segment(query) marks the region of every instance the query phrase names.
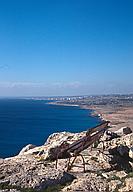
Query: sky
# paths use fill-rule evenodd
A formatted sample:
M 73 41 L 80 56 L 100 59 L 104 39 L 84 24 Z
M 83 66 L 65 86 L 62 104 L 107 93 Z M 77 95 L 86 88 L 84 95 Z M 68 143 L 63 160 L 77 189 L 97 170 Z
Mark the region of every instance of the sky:
M 0 0 L 0 96 L 48 96 L 71 95 L 113 94 L 119 94 L 133 93 L 133 7 L 133 0 L 18 0 Z

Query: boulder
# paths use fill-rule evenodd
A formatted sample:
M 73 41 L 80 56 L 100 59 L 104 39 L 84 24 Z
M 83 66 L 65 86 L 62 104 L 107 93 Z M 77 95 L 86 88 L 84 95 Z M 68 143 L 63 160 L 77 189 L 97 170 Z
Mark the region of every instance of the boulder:
M 132 133 L 132 132 L 131 128 L 127 127 L 123 127 L 119 129 L 120 130 L 115 131 L 115 133 L 121 136 L 126 135 Z
M 113 139 L 118 138 L 120 136 L 118 134 L 113 132 L 109 130 L 108 130 L 106 131 L 105 131 L 104 135 L 103 135 L 101 140 L 105 141 L 109 141 Z
M 117 138 L 113 138 L 115 139 L 109 140 L 107 141 L 102 138 L 100 139 L 104 141 L 104 143 L 102 143 L 102 142 L 98 144 L 98 148 L 102 148 L 104 144 L 104 149 L 106 150 L 114 148 L 120 145 L 128 146 L 129 148 L 133 146 L 133 133 L 130 134 L 121 136 L 120 138 L 120 136 Z

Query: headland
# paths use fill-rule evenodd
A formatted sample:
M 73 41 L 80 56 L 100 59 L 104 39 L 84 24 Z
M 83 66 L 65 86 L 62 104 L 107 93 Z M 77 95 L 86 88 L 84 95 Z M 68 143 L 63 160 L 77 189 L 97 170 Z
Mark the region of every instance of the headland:
M 114 131 L 120 128 L 121 127 L 127 126 L 131 128 L 133 130 L 133 94 L 121 95 L 117 94 L 119 95 L 111 95 L 91 96 L 83 96 L 60 98 L 57 99 L 57 101 L 51 102 L 49 103 L 59 105 L 75 106 L 79 106 L 82 108 L 87 109 L 91 109 L 93 110 L 92 115 L 98 115 L 101 119 L 110 121 L 112 126 L 112 130 L 114 130 Z

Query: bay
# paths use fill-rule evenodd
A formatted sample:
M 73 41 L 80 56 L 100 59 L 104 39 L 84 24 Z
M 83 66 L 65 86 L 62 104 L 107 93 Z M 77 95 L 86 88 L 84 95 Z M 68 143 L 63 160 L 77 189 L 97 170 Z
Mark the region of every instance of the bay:
M 56 132 L 66 131 L 73 132 L 79 132 L 95 126 L 99 124 L 101 120 L 97 117 L 91 116 L 91 110 L 82 109 L 76 106 L 63 106 L 46 104 L 49 102 L 45 100 L 19 99 L 0 99 L 0 157 L 3 158 L 13 156 L 19 153 L 20 150 L 26 145 L 30 143 L 36 145 L 40 145 L 44 144 L 49 135 Z

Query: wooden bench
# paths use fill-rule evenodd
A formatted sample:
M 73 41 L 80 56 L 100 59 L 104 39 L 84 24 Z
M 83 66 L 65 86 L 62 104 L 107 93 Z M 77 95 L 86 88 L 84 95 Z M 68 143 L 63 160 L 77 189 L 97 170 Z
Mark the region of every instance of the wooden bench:
M 58 159 L 61 158 L 66 158 L 68 157 L 69 159 L 67 167 L 67 171 L 69 171 L 72 167 L 77 157 L 77 156 L 81 156 L 83 161 L 84 171 L 85 173 L 85 161 L 83 155 L 80 153 L 89 147 L 94 143 L 99 140 L 104 133 L 109 127 L 109 125 L 108 127 L 109 121 L 103 121 L 101 124 L 95 127 L 88 130 L 87 129 L 86 135 L 79 139 L 75 141 L 71 144 L 64 143 L 63 142 L 61 146 L 59 146 L 56 158 L 56 169 L 58 164 Z M 73 161 L 71 163 L 71 157 L 74 157 Z

